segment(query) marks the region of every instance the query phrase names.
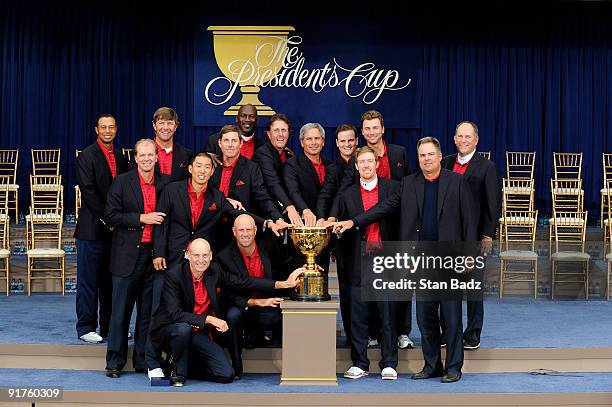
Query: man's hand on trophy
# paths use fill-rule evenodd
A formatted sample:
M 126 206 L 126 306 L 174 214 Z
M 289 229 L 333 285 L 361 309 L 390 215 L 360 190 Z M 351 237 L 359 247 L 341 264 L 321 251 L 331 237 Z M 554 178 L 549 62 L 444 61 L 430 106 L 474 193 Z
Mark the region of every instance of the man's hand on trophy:
M 304 210 L 302 214 L 304 219 L 304 225 L 307 227 L 312 227 L 316 225 L 317 221 L 316 215 L 309 209 L 308 208 Z
M 301 219 L 300 215 L 293 205 L 289 205 L 287 208 L 287 216 L 289 216 L 289 220 L 293 226 L 304 226 L 304 222 L 302 222 L 302 217 Z
M 226 332 L 229 328 L 227 322 L 223 320 L 210 315 L 209 314 L 206 318 L 205 323 L 209 324 L 215 327 L 216 330 L 220 332 Z
M 284 231 L 286 229 L 291 227 L 292 225 L 289 223 L 288 223 L 281 218 L 280 218 L 276 220 L 275 223 L 279 228 L 280 231 Z
M 270 220 L 269 222 L 268 220 L 266 227 L 272 231 L 277 237 L 281 236 L 281 232 L 283 231 L 283 228 L 280 227 L 275 223 Z
M 332 217 L 331 218 L 325 219 L 321 219 L 317 220 L 317 222 L 316 226 L 324 227 L 328 228 L 327 227 L 333 226 L 336 222 L 336 219 Z
M 293 271 L 288 278 L 284 281 L 275 281 L 275 289 L 281 289 L 292 288 L 300 284 L 299 277 L 307 271 L 307 270 L 304 266 Z
M 240 201 L 229 198 L 227 198 L 227 201 L 235 208 L 233 209 L 241 210 L 245 210 L 241 202 Z
M 162 271 L 166 269 L 167 267 L 166 259 L 163 257 L 155 257 L 157 258 L 153 259 L 153 265 L 155 270 L 158 271 Z
M 346 221 L 336 222 L 336 223 L 333 228 L 333 233 L 340 234 L 344 233 L 345 231 L 349 230 L 354 227 L 354 222 L 351 220 Z

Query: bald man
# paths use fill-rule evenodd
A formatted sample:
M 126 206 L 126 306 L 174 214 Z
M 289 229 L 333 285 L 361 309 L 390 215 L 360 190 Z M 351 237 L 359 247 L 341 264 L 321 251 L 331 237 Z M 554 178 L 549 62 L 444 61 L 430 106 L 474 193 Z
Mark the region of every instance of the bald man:
M 226 332 L 235 329 L 224 317 L 220 303 L 220 293 L 224 290 L 255 290 L 267 293 L 273 293 L 275 289 L 285 289 L 294 287 L 299 282 L 297 278 L 305 269 L 296 270 L 286 281 L 276 281 L 265 278 L 236 277 L 223 271 L 217 264 L 211 263 L 213 255 L 210 245 L 205 239 L 198 238 L 192 241 L 187 252 L 189 262 L 183 262 L 169 268 L 165 274 L 165 281 L 160 306 L 153 316 L 151 332 L 152 341 L 156 349 L 165 349 L 169 357 L 167 369 L 173 386 L 183 386 L 188 377 L 227 383 L 234 379 L 235 373 L 222 348 L 217 341 L 223 340 Z M 232 360 L 237 368 L 241 362 Z
M 244 214 L 237 217 L 232 228 L 234 239 L 230 245 L 219 252 L 217 261 L 224 271 L 238 278 L 274 279 L 278 280 L 285 279 L 289 272 L 302 265 L 300 257 L 289 258 L 285 255 L 281 255 L 277 239 L 270 239 L 266 237 L 257 237 L 257 228 L 254 220 L 249 214 Z M 225 300 L 228 304 L 227 318 L 237 327 L 235 343 L 239 346 L 233 351 L 237 352 L 235 359 L 238 360 L 241 354 L 244 334 L 246 347 L 259 346 L 270 346 L 280 341 L 282 316 L 280 310 L 280 304 L 283 300 L 278 295 L 271 297 L 256 290 L 232 290 L 225 293 Z

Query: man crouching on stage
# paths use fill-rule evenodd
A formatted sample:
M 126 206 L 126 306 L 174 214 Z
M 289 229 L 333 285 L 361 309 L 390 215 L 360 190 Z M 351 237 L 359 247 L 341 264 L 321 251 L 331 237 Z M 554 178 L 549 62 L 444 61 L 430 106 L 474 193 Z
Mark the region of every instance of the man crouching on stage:
M 173 386 L 183 386 L 187 376 L 195 378 L 227 383 L 234 379 L 235 374 L 232 364 L 236 365 L 242 361 L 229 362 L 222 347 L 215 340 L 222 339 L 224 333 L 233 328 L 222 317 L 218 288 L 255 290 L 271 293 L 276 289 L 292 288 L 298 284 L 298 276 L 305 272 L 303 268 L 297 269 L 284 281 L 276 281 L 269 279 L 238 277 L 225 273 L 217 264 L 211 264 L 212 252 L 209 243 L 204 239 L 195 239 L 191 243 L 187 252 L 189 262 L 183 262 L 172 267 L 166 272 L 164 288 L 160 305 L 153 317 L 151 335 L 154 347 L 169 351 L 169 370 L 170 380 Z

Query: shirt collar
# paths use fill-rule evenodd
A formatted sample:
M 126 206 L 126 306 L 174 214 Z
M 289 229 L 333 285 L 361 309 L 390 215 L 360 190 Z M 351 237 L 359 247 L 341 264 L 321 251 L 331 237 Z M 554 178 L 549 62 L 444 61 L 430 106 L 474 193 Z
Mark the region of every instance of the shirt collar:
M 139 178 L 141 184 L 154 185 L 155 177 L 153 173 L 153 176 L 151 178 L 150 182 L 146 182 L 144 178 L 142 176 L 139 170 L 137 168 L 136 172 L 137 171 Z
M 249 136 L 242 135 L 242 137 L 241 135 L 243 141 L 246 142 L 251 142 L 254 138 L 254 133 L 253 133 Z
M 457 154 L 457 161 L 460 165 L 464 165 L 468 163 L 472 158 L 476 152 L 476 149 L 469 154 L 463 157 L 460 156 L 460 154 Z
M 96 140 L 99 146 L 105 154 L 113 154 L 114 150 L 113 144 L 111 144 L 111 149 L 109 150 L 102 144 L 99 138 L 96 139 Z
M 363 189 L 364 189 L 367 191 L 371 191 L 375 189 L 377 187 L 378 177 L 375 177 L 373 180 L 365 182 L 364 181 L 360 179 L 360 183 Z
M 158 147 L 158 149 L 160 149 L 164 150 L 166 154 L 168 154 L 172 152 L 173 148 L 173 143 L 171 147 L 167 148 L 162 147 L 155 139 L 155 142 Z

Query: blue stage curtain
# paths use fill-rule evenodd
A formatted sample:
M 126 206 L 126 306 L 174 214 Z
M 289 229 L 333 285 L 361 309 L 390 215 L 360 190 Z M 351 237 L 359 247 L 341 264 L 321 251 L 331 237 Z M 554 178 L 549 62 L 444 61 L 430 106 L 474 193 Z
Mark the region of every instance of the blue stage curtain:
M 445 154 L 454 152 L 452 140 L 455 124 L 462 120 L 474 120 L 480 127 L 480 150 L 492 150 L 501 176 L 505 174 L 505 150 L 537 151 L 537 207 L 542 215 L 550 212 L 549 180 L 552 175 L 552 151 L 584 151 L 583 173 L 586 205 L 593 220 L 599 214 L 599 191 L 602 181 L 601 152 L 611 152 L 612 98 L 612 55 L 610 48 L 612 7 L 608 5 L 556 5 L 553 13 L 539 13 L 536 17 L 519 7 L 512 8 L 513 13 L 500 12 L 483 19 L 453 9 L 444 15 L 438 10 L 422 8 L 392 21 L 409 25 L 405 41 L 420 41 L 422 49 L 421 71 L 415 75 L 420 99 L 420 127 L 414 129 L 386 128 L 386 140 L 407 146 L 413 169 L 417 169 L 415 144 L 418 137 L 430 135 L 440 138 Z M 27 176 L 31 171 L 30 148 L 62 147 L 62 172 L 65 176 L 67 207 L 73 199 L 75 149 L 84 147 L 95 140 L 94 119 L 100 112 L 116 114 L 119 128 L 116 146 L 131 146 L 140 138 L 152 136 L 151 115 L 158 106 L 172 106 L 179 114 L 181 123 L 176 136 L 177 141 L 198 151 L 217 128 L 193 126 L 194 16 L 185 11 L 175 13 L 147 8 L 118 15 L 91 6 L 78 9 L 47 6 L 29 7 L 28 3 L 4 2 L 0 7 L 0 103 L 2 127 L 0 148 L 20 148 L 22 156 L 20 168 L 21 200 L 28 205 Z M 326 156 L 336 158 L 334 128 L 327 128 Z M 298 129 L 304 123 L 295 123 L 291 147 L 299 151 Z M 310 24 L 294 15 L 295 25 Z M 384 103 L 363 108 L 375 108 L 385 112 Z M 359 116 L 351 120 L 359 126 Z M 354 14 L 337 18 L 355 18 Z M 265 136 L 261 126 L 257 134 Z

